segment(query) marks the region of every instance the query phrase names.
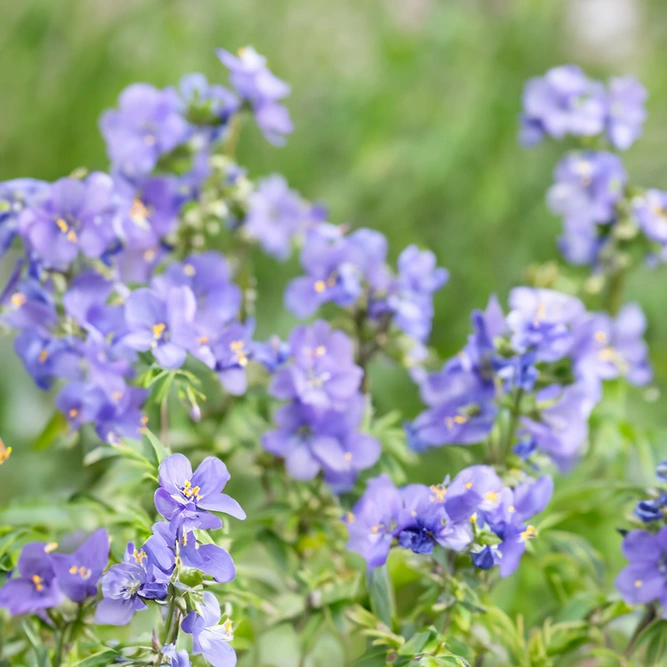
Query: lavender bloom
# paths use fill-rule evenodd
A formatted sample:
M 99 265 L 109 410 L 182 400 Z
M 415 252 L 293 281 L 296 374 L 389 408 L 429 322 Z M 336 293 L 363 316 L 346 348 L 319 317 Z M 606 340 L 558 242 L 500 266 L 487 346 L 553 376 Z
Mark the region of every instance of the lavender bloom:
M 191 662 L 187 651 L 183 650 L 177 651 L 175 644 L 170 644 L 162 647 L 161 653 L 168 659 L 168 663 L 165 663 L 173 667 L 191 667 Z
M 656 242 L 662 245 L 667 245 L 667 193 L 656 189 L 649 189 L 643 195 L 634 201 L 634 211 L 635 217 L 641 229 L 649 240 Z
M 148 565 L 146 552 L 134 550 L 134 546 L 130 542 L 124 563 L 112 566 L 102 579 L 102 586 L 103 598 L 97 606 L 94 622 L 103 625 L 125 625 L 130 622 L 135 612 L 143 610 L 147 607 L 145 600 L 164 600 L 167 596 L 167 585 L 165 581 L 157 581 Z
M 97 435 L 106 442 L 117 442 L 124 437 L 137 439 L 144 431 L 148 419 L 141 410 L 150 392 L 136 387 L 126 387 L 121 395 L 116 395 L 106 399 L 100 406 L 94 418 Z
M 469 521 L 479 511 L 489 512 L 497 507 L 504 487 L 501 479 L 491 466 L 475 465 L 464 469 L 457 475 L 446 490 L 445 508 L 454 522 Z
M 34 278 L 27 278 L 9 285 L 3 296 L 2 305 L 8 309 L 3 315 L 3 321 L 12 328 L 19 330 L 31 329 L 44 334 L 50 330 L 56 323 L 58 319 L 54 298 L 51 290 Z
M 213 594 L 209 592 L 204 592 L 202 602 L 184 618 L 181 624 L 181 630 L 193 636 L 193 655 L 201 654 L 213 667 L 235 667 L 237 660 L 235 652 L 229 644 L 233 639 L 231 620 L 219 625 L 221 614 L 219 603 Z
M 623 554 L 630 563 L 621 572 L 618 576 L 615 583 L 623 598 L 628 604 L 647 604 L 657 600 L 663 608 L 663 617 L 667 618 L 667 527 L 663 527 L 656 535 L 642 530 L 632 530 L 625 536 L 622 547 Z
M 262 364 L 270 373 L 274 373 L 284 364 L 290 359 L 290 351 L 289 344 L 278 337 L 274 335 L 269 338 L 266 342 L 256 342 L 254 345 L 254 360 Z
M 241 306 L 241 290 L 231 282 L 231 273 L 227 262 L 223 255 L 216 251 L 209 251 L 204 253 L 187 257 L 184 261 L 171 263 L 163 274 L 155 277 L 152 282 L 153 289 L 165 298 L 173 287 L 188 287 L 196 298 L 196 313 L 195 324 L 200 337 L 212 338 L 225 326 L 231 323 L 238 314 Z
M 347 401 L 359 390 L 363 372 L 354 362 L 354 353 L 352 341 L 342 332 L 331 329 L 328 323 L 322 320 L 318 320 L 310 326 L 300 326 L 295 328 L 290 336 L 289 343 L 294 360 L 292 364 L 283 368 L 274 376 L 270 389 L 273 395 L 281 399 L 297 399 L 306 404 L 325 409 L 329 408 L 342 409 Z
M 234 322 L 210 345 L 209 349 L 212 360 L 211 366 L 218 376 L 223 386 L 231 395 L 242 395 L 246 390 L 247 386 L 246 367 L 254 355 L 254 345 L 251 340 L 254 329 L 254 320 L 249 320 L 244 324 Z
M 628 303 L 620 310 L 615 320 L 605 314 L 596 314 L 589 317 L 585 323 L 580 326 L 572 352 L 576 373 L 585 380 L 608 380 L 624 376 L 631 384 L 640 385 L 647 384 L 652 378 L 652 372 L 648 358 L 648 348 L 644 340 L 644 335 L 646 328 L 646 319 L 640 306 L 635 303 Z
M 402 501 L 400 493 L 386 474 L 370 480 L 363 495 L 352 511 L 344 517 L 349 533 L 348 549 L 360 554 L 366 561 L 369 568 L 379 567 L 386 562 L 394 536 L 394 533 L 402 506 Z
M 210 511 L 226 513 L 239 519 L 245 519 L 246 514 L 236 501 L 222 491 L 230 476 L 224 463 L 213 456 L 205 458 L 193 474 L 189 460 L 183 454 L 173 454 L 162 461 L 159 470 L 160 487 L 155 494 L 155 504 L 158 512 L 174 526 L 180 526 L 185 530 L 196 528 L 207 529 L 222 527 L 221 519 L 210 514 Z
M 287 110 L 279 101 L 290 94 L 290 86 L 274 75 L 266 66 L 266 58 L 257 53 L 252 47 L 239 48 L 238 57 L 223 49 L 218 49 L 216 53 L 222 64 L 230 70 L 230 80 L 240 98 L 251 106 L 258 126 L 268 141 L 277 146 L 282 146 L 285 142 L 284 136 L 292 132 L 293 126 Z
M 34 205 L 23 210 L 19 219 L 19 232 L 45 267 L 64 271 L 76 258 L 80 251 L 88 258 L 95 259 L 102 256 L 114 239 L 113 220 L 114 213 L 113 180 L 106 174 L 94 172 L 83 181 L 71 178 L 60 179 L 50 186 L 48 196 L 44 195 Z
M 573 343 L 572 327 L 579 322 L 585 313 L 584 306 L 577 298 L 551 290 L 519 287 L 511 291 L 509 299 L 511 310 L 507 317 L 507 323 L 512 335 L 512 345 L 520 354 L 533 349 L 537 361 L 555 362 L 568 354 Z
M 139 351 L 151 351 L 160 365 L 166 368 L 179 368 L 185 361 L 188 350 L 194 347 L 197 339 L 194 326 L 194 320 L 197 306 L 195 296 L 188 287 L 172 288 L 162 299 L 156 292 L 145 288 L 137 290 L 131 294 L 125 305 L 125 316 L 130 333 L 123 338 L 124 345 Z
M 610 141 L 618 150 L 626 150 L 643 134 L 643 124 L 646 119 L 645 103 L 647 98 L 647 91 L 635 77 L 631 76 L 617 78 L 612 78 L 609 85 L 608 104 L 608 116 L 606 124 L 606 131 Z
M 118 102 L 118 109 L 107 110 L 100 119 L 100 128 L 106 142 L 108 155 L 115 167 L 128 177 L 135 178 L 149 174 L 154 170 L 160 158 L 188 140 L 191 132 L 190 126 L 182 116 L 182 105 L 175 91 L 170 88 L 160 90 L 148 84 L 138 83 L 130 86 L 121 93 Z
M 540 141 L 544 135 L 549 135 L 557 139 L 563 139 L 568 134 L 576 136 L 590 136 L 600 134 L 604 129 L 607 110 L 606 96 L 602 84 L 588 79 L 579 67 L 572 65 L 567 65 L 550 69 L 543 77 L 530 79 L 525 86 L 523 97 L 522 133 L 524 141 L 527 145 L 534 145 Z
M 422 342 L 429 338 L 433 311 L 432 296 L 448 281 L 448 272 L 444 269 L 436 266 L 436 257 L 431 251 L 421 251 L 412 244 L 402 252 L 398 261 L 399 275 L 388 296 L 388 306 L 394 317 L 395 324 L 404 332 Z
M 256 189 L 248 199 L 248 209 L 245 219 L 243 229 L 250 238 L 258 241 L 266 253 L 280 260 L 286 260 L 291 253 L 292 239 L 305 228 L 308 208 L 297 193 L 289 188 L 286 180 L 281 175 L 275 174 L 259 181 Z
M 80 603 L 97 594 L 97 585 L 107 565 L 109 556 L 109 538 L 105 529 L 101 529 L 93 533 L 73 554 L 53 554 L 52 562 L 60 588 L 70 600 Z
M 187 117 L 192 123 L 196 124 L 199 130 L 204 129 L 207 142 L 216 142 L 226 130 L 226 125 L 229 119 L 239 109 L 239 101 L 236 95 L 223 86 L 209 83 L 205 76 L 199 73 L 192 73 L 182 77 L 179 86 L 179 93 L 187 109 Z
M 641 501 L 636 506 L 634 510 L 634 515 L 645 523 L 649 523 L 665 517 L 664 509 L 667 505 L 667 494 L 662 494 L 659 498 Z
M 588 436 L 588 419 L 593 408 L 599 399 L 599 395 L 587 383 L 579 383 L 563 388 L 554 385 L 537 393 L 537 400 L 547 405 L 541 412 L 541 420 L 537 421 L 528 417 L 522 417 L 522 424 L 526 434 L 533 438 L 537 447 L 549 455 L 562 470 L 566 470 L 573 464 L 580 452 Z
M 24 546 L 17 565 L 18 575 L 8 580 L 0 591 L 0 607 L 7 608 L 12 615 L 31 613 L 56 606 L 62 601 L 63 597 L 58 584 L 50 553 L 57 545 L 34 542 Z
M 18 219 L 21 212 L 44 192 L 48 190 L 48 184 L 41 181 L 26 178 L 0 182 L 0 258 L 10 246 L 18 230 Z
M 360 472 L 374 465 L 381 453 L 381 447 L 378 441 L 367 435 L 359 432 L 364 410 L 364 398 L 356 394 L 347 404 L 343 411 L 323 410 L 295 401 L 279 409 L 274 417 L 279 429 L 265 434 L 262 442 L 266 450 L 285 459 L 286 468 L 292 477 L 301 480 L 313 479 L 322 469 L 326 480 L 337 492 L 351 488 Z
M 622 197 L 627 180 L 627 176 L 621 160 L 615 155 L 604 152 L 585 151 L 568 153 L 555 168 L 554 177 L 555 183 L 549 190 L 547 197 L 549 206 L 553 213 L 563 216 L 567 229 L 591 233 L 596 224 L 605 225 L 613 221 L 615 214 L 615 206 Z

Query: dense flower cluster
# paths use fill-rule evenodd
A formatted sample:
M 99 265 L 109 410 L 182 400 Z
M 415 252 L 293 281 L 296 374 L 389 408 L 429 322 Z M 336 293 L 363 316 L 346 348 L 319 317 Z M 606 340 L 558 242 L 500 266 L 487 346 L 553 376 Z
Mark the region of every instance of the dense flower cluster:
M 464 469 L 450 483 L 429 486 L 414 483 L 398 490 L 387 476 L 381 476 L 369 481 L 365 493 L 353 510 L 344 517 L 350 534 L 348 548 L 363 556 L 371 568 L 384 565 L 393 544 L 420 554 L 431 554 L 437 545 L 458 552 L 469 549 L 475 567 L 487 569 L 499 564 L 501 576 L 508 576 L 518 567 L 526 542 L 536 536 L 536 529 L 526 521 L 546 508 L 553 491 L 553 482 L 548 475 L 535 480 L 526 479 L 511 487 L 505 485 L 492 467 L 479 465 Z
M 409 445 L 416 451 L 439 445 L 480 443 L 492 433 L 499 407 L 514 399 L 515 418 L 521 418 L 521 442 L 516 451 L 525 457 L 537 449 L 546 453 L 562 468 L 567 468 L 576 460 L 587 437 L 589 414 L 601 396 L 601 381 L 622 377 L 634 384 L 646 384 L 652 377 L 646 344 L 643 339 L 646 323 L 640 306 L 629 303 L 614 319 L 603 313 L 588 313 L 579 299 L 552 290 L 521 287 L 513 289 L 509 298 L 510 312 L 505 316 L 496 299 L 492 298 L 484 312 L 476 311 L 472 318 L 474 331 L 464 349 L 438 372 L 416 374 L 423 399 L 429 408 L 407 427 Z

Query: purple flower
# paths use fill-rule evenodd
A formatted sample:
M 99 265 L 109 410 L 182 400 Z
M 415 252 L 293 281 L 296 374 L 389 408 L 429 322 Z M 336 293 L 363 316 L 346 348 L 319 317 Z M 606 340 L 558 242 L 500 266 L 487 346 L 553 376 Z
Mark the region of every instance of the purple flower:
M 45 267 L 65 271 L 81 252 L 88 258 L 95 259 L 101 257 L 114 240 L 113 217 L 115 213 L 113 195 L 114 185 L 112 179 L 106 174 L 94 172 L 85 179 L 63 178 L 51 185 L 48 195 L 42 196 L 34 205 L 24 209 L 19 218 L 19 232 Z
M 646 319 L 640 306 L 635 303 L 629 303 L 622 307 L 615 319 L 603 313 L 590 316 L 585 323 L 579 327 L 572 353 L 576 373 L 584 379 L 594 380 L 608 380 L 624 376 L 631 384 L 644 385 L 652 380 L 652 371 L 648 358 L 648 348 L 644 339 L 646 327 Z
M 2 318 L 5 323 L 11 327 L 18 330 L 32 329 L 41 333 L 46 333 L 56 324 L 58 317 L 52 290 L 33 278 L 26 278 L 9 285 L 5 291 L 2 305 L 7 308 Z
M 443 268 L 437 267 L 435 255 L 429 251 L 420 251 L 416 246 L 410 245 L 402 252 L 398 260 L 399 275 L 393 286 L 390 287 L 387 304 L 394 317 L 395 324 L 404 332 L 422 342 L 429 338 L 433 314 L 433 294 L 441 288 L 448 281 L 448 272 Z
M 225 329 L 219 337 L 210 344 L 209 350 L 212 360 L 211 366 L 218 376 L 223 386 L 230 394 L 241 395 L 246 392 L 247 386 L 246 368 L 250 360 L 254 355 L 254 345 L 251 340 L 254 329 L 254 320 L 249 320 L 243 324 L 235 322 Z
M 28 178 L 0 182 L 0 258 L 10 246 L 18 230 L 18 220 L 21 212 L 44 192 L 48 190 L 48 183 Z
M 266 58 L 257 53 L 251 46 L 239 49 L 237 57 L 223 49 L 218 49 L 216 53 L 221 62 L 230 70 L 230 80 L 239 97 L 252 108 L 257 124 L 267 140 L 274 145 L 281 146 L 285 143 L 284 135 L 292 133 L 293 126 L 287 110 L 279 101 L 290 94 L 290 86 L 274 75 L 266 66 Z
M 107 442 L 117 442 L 124 437 L 138 439 L 144 431 L 148 418 L 143 414 L 142 409 L 149 392 L 141 388 L 128 386 L 121 395 L 112 396 L 103 402 L 95 415 L 94 420 L 98 437 Z
M 491 466 L 479 465 L 473 465 L 459 472 L 446 490 L 445 510 L 454 522 L 469 521 L 479 511 L 490 511 L 498 506 L 503 488 L 502 480 Z
M 219 528 L 222 524 L 220 519 L 210 514 L 210 511 L 226 513 L 239 519 L 245 519 L 245 512 L 235 500 L 221 492 L 230 477 L 224 462 L 212 456 L 205 458 L 193 474 L 189 459 L 181 454 L 173 454 L 162 461 L 159 470 L 160 487 L 155 494 L 155 504 L 158 512 L 175 526 L 181 526 L 185 530 L 196 528 L 206 529 Z
M 274 417 L 278 428 L 264 435 L 262 441 L 266 450 L 285 459 L 286 468 L 291 476 L 300 480 L 311 480 L 323 469 L 325 480 L 339 492 L 348 489 L 353 485 L 359 473 L 375 464 L 381 454 L 381 447 L 378 441 L 370 436 L 359 432 L 363 416 L 365 403 L 363 397 L 359 394 L 349 400 L 344 410 L 323 410 L 295 401 L 279 409 Z
M 557 166 L 554 173 L 555 184 L 548 191 L 548 204 L 553 213 L 563 216 L 566 230 L 570 233 L 576 232 L 592 235 L 596 224 L 603 225 L 611 223 L 615 217 L 615 206 L 622 197 L 627 180 L 627 176 L 621 160 L 614 154 L 603 152 L 585 151 L 569 153 Z
M 160 365 L 169 369 L 179 368 L 185 361 L 188 352 L 196 343 L 197 338 L 194 326 L 194 320 L 197 306 L 195 296 L 188 287 L 175 287 L 162 297 L 154 291 L 144 288 L 132 292 L 125 305 L 125 315 L 129 333 L 123 339 L 124 344 L 133 349 L 140 351 L 151 351 Z
M 642 530 L 632 530 L 625 536 L 622 547 L 623 554 L 630 563 L 621 572 L 616 579 L 616 585 L 624 600 L 629 604 L 646 604 L 657 600 L 663 608 L 663 617 L 667 617 L 667 527 L 663 527 L 656 535 Z
M 205 76 L 199 73 L 192 73 L 182 77 L 179 84 L 179 93 L 187 109 L 187 116 L 191 123 L 196 124 L 199 132 L 204 131 L 204 136 L 208 142 L 216 142 L 225 132 L 229 118 L 239 109 L 239 100 L 236 95 L 222 85 L 209 83 Z
M 153 576 L 153 569 L 147 561 L 147 554 L 143 550 L 134 550 L 134 545 L 129 543 L 124 562 L 111 567 L 102 579 L 102 588 L 103 598 L 97 606 L 94 622 L 103 625 L 125 625 L 130 622 L 135 612 L 143 610 L 147 607 L 145 600 L 164 600 L 167 596 L 167 585 L 165 580 L 159 581 Z
M 507 323 L 512 335 L 511 342 L 517 352 L 523 353 L 529 350 L 534 350 L 537 361 L 556 361 L 564 357 L 570 350 L 574 340 L 572 332 L 573 326 L 580 321 L 585 312 L 583 304 L 576 298 L 553 290 L 518 287 L 511 291 L 509 301 L 511 310 L 507 317 Z
M 63 598 L 56 577 L 50 552 L 57 545 L 34 542 L 24 546 L 17 565 L 18 575 L 8 580 L 0 591 L 0 607 L 7 608 L 12 615 L 32 613 L 58 605 Z
M 270 373 L 274 373 L 284 364 L 290 359 L 290 349 L 288 343 L 281 340 L 278 336 L 274 335 L 269 338 L 266 342 L 258 342 L 254 343 L 254 360 L 262 364 Z
M 400 490 L 403 507 L 399 513 L 395 533 L 401 547 L 420 554 L 431 554 L 436 544 L 457 551 L 463 550 L 472 540 L 473 535 L 470 521 L 466 518 L 457 523 L 447 514 L 445 499 L 447 494 L 444 486 L 429 487 L 419 484 L 411 484 Z
M 527 145 L 534 145 L 540 141 L 544 135 L 549 135 L 557 139 L 563 139 L 566 135 L 589 136 L 600 134 L 604 129 L 607 110 L 607 102 L 603 84 L 588 79 L 579 67 L 572 65 L 567 65 L 551 69 L 542 77 L 530 79 L 525 86 L 523 95 L 522 134 L 524 141 Z
M 667 245 L 667 193 L 656 189 L 649 189 L 642 196 L 637 198 L 633 203 L 635 216 L 640 227 L 649 240 L 656 242 L 662 245 Z
M 70 600 L 80 603 L 97 594 L 97 585 L 107 565 L 109 554 L 109 538 L 106 529 L 100 529 L 93 534 L 71 554 L 53 554 L 52 561 L 60 588 Z
M 175 91 L 170 88 L 160 90 L 148 84 L 138 83 L 130 86 L 121 93 L 118 102 L 118 109 L 108 110 L 100 118 L 100 128 L 106 142 L 108 155 L 115 167 L 128 177 L 136 178 L 151 173 L 155 168 L 160 157 L 170 152 L 187 141 L 192 130 L 181 114 L 182 105 Z
M 168 660 L 167 664 L 173 667 L 191 667 L 191 662 L 187 651 L 183 650 L 177 651 L 175 644 L 168 644 L 170 645 L 163 646 L 161 652 Z
M 561 469 L 568 469 L 577 458 L 588 436 L 588 419 L 593 408 L 599 399 L 599 393 L 585 383 L 577 383 L 564 388 L 554 385 L 537 393 L 538 402 L 546 406 L 541 410 L 539 422 L 526 416 L 522 418 L 522 425 L 526 433 L 533 438 L 538 448 L 548 454 Z
M 606 126 L 606 131 L 610 141 L 618 150 L 626 150 L 643 134 L 643 124 L 646 119 L 645 103 L 647 98 L 647 91 L 633 75 L 617 78 L 612 78 L 609 84 L 608 104 L 608 116 Z
M 290 189 L 284 176 L 276 174 L 263 179 L 258 183 L 257 188 L 248 198 L 248 209 L 245 219 L 243 229 L 249 237 L 259 242 L 266 253 L 284 261 L 291 254 L 292 242 L 295 236 L 304 229 L 309 208 L 296 192 Z
M 369 481 L 363 496 L 357 503 L 352 511 L 344 517 L 349 533 L 348 549 L 360 554 L 366 561 L 369 568 L 379 567 L 386 562 L 394 537 L 394 533 L 402 506 L 402 501 L 400 493 L 388 476 L 382 475 Z
M 309 326 L 297 326 L 290 336 L 289 343 L 294 360 L 292 364 L 281 369 L 274 377 L 271 387 L 272 394 L 281 399 L 298 399 L 302 402 L 322 409 L 331 408 L 342 409 L 345 404 L 359 389 L 363 372 L 354 362 L 353 342 L 341 331 L 332 330 L 327 322 L 319 320 Z
M 230 270 L 227 262 L 223 255 L 216 251 L 209 251 L 204 253 L 187 257 L 184 261 L 171 263 L 163 273 L 153 279 L 152 285 L 158 294 L 165 297 L 169 294 L 170 290 L 176 287 L 188 287 L 195 297 L 197 309 L 195 323 L 199 337 L 213 338 L 225 326 L 232 322 L 238 315 L 241 304 L 241 291 L 231 280 Z
M 219 603 L 213 594 L 209 592 L 204 592 L 202 601 L 197 605 L 197 609 L 190 612 L 183 620 L 181 624 L 181 630 L 193 636 L 193 655 L 201 654 L 213 667 L 235 667 L 237 660 L 235 652 L 229 643 L 233 638 L 232 626 L 229 620 L 220 626 L 221 614 Z

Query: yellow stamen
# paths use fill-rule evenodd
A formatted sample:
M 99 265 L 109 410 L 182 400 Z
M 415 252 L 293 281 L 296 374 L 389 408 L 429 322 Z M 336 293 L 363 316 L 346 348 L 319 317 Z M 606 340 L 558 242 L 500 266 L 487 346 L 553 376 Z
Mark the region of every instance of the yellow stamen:
M 77 243 L 78 239 L 77 235 L 74 230 L 70 230 L 67 234 L 67 240 L 72 243 Z
M 143 256 L 145 261 L 149 263 L 153 262 L 156 256 L 156 251 L 153 249 L 149 249 L 144 252 Z
M 152 332 L 155 339 L 158 340 L 162 337 L 166 328 L 166 324 L 162 323 L 159 323 L 152 326 Z
M 132 203 L 129 214 L 133 221 L 138 224 L 145 223 L 150 213 L 149 210 L 143 203 L 139 198 L 135 198 Z
M 516 510 L 514 506 L 512 505 L 513 506 L 509 506 L 508 510 L 510 513 L 514 513 Z
M 475 513 L 469 518 L 470 523 L 475 524 L 477 520 L 477 514 Z
M 371 528 L 371 532 L 374 534 L 377 534 L 379 531 L 380 527 L 377 525 L 376 525 Z
M 122 399 L 123 395 L 123 393 L 121 392 L 114 392 L 112 396 L 112 397 L 115 401 L 119 401 Z
M 44 549 L 45 553 L 50 553 L 54 551 L 58 548 L 58 543 L 56 542 L 50 542 L 45 545 Z
M 490 491 L 485 496 L 487 500 L 488 500 L 492 503 L 496 503 L 498 499 L 498 493 L 494 491 Z
M 465 488 L 468 489 L 472 488 L 472 482 L 469 482 L 465 484 Z
M 641 587 L 643 584 L 642 580 L 637 580 L 634 582 L 634 586 L 637 588 L 641 588 Z
M 320 345 L 320 346 L 317 347 L 315 351 L 316 356 L 324 356 L 326 353 L 326 349 L 325 347 Z
M 195 275 L 196 273 L 195 267 L 190 264 L 186 264 L 183 270 L 184 274 L 191 277 Z
M 26 303 L 27 299 L 23 293 L 17 292 L 11 298 L 11 303 L 17 308 L 22 306 Z
M 39 575 L 35 574 L 34 576 L 33 574 L 32 580 L 36 590 L 40 593 L 44 588 L 43 584 L 43 580 Z
M 58 227 L 63 234 L 67 233 L 70 229 L 67 223 L 64 219 L 60 218 L 57 218 L 55 222 Z
M 595 340 L 600 343 L 604 345 L 608 344 L 608 337 L 605 332 L 601 331 L 597 331 L 595 334 Z
M 314 283 L 314 288 L 317 293 L 321 293 L 325 291 L 326 287 L 326 283 L 321 280 L 319 280 Z
M 539 324 L 539 322 L 543 320 L 546 314 L 546 308 L 544 304 L 540 303 L 537 310 L 534 320 L 534 325 Z
M 77 574 L 78 570 L 77 566 L 73 564 L 69 570 L 69 573 L 73 575 Z
M 521 539 L 524 541 L 535 538 L 538 535 L 536 530 L 533 525 L 528 525 L 525 530 L 521 534 Z
M 431 485 L 430 489 L 433 494 L 431 497 L 431 501 L 436 502 L 442 502 L 444 501 L 447 489 L 444 485 Z
M 47 350 L 43 349 L 40 353 L 39 358 L 39 363 L 44 363 L 47 359 L 49 355 Z
M 345 519 L 348 524 L 350 524 L 354 522 L 355 520 L 355 515 L 351 512 L 347 512 L 345 516 Z
M 203 336 L 198 339 L 198 343 L 201 345 L 207 344 L 209 341 L 209 337 L 205 336 Z
M 141 565 L 143 564 L 143 560 L 147 558 L 147 555 L 145 551 L 141 550 L 137 550 L 135 549 L 133 556 L 136 562 Z
M 88 568 L 81 566 L 78 571 L 79 575 L 82 579 L 87 580 L 92 574 L 91 570 Z
M 74 419 L 78 416 L 79 412 L 79 410 L 75 408 L 71 408 L 73 409 L 70 409 L 68 414 L 70 418 L 70 419 Z
M 12 447 L 6 447 L 1 438 L 0 440 L 0 465 L 4 464 L 9 458 L 12 452 Z
M 348 462 L 352 460 L 352 455 L 350 452 L 346 452 L 344 455 L 344 460 Z

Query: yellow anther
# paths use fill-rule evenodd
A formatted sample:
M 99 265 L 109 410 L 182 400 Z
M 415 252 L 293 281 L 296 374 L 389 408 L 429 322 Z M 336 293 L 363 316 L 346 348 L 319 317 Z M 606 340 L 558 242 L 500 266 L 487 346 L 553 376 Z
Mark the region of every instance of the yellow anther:
M 63 234 L 67 233 L 70 229 L 67 223 L 64 219 L 61 218 L 57 218 L 55 222 L 58 227 Z
M 242 351 L 244 347 L 244 342 L 241 340 L 235 340 L 230 343 L 230 350 L 236 352 Z
M 78 239 L 77 235 L 74 230 L 70 230 L 67 234 L 67 240 L 72 243 L 77 243 Z
M 77 574 L 78 570 L 77 566 L 73 564 L 69 570 L 69 573 L 73 575 Z
M 488 500 L 492 503 L 496 503 L 498 499 L 498 493 L 494 491 L 490 491 L 485 496 L 487 500 Z
M 182 540 L 182 545 L 185 546 L 187 545 L 187 533 L 184 533 L 181 542 Z
M 352 460 L 352 455 L 350 452 L 346 452 L 344 455 L 344 460 L 348 462 Z
M 81 566 L 78 570 L 79 575 L 82 579 L 87 580 L 92 575 L 92 571 L 88 568 Z
M 637 588 L 641 588 L 641 587 L 643 584 L 642 580 L 635 580 L 634 585 Z
M 121 392 L 115 392 L 112 394 L 112 398 L 116 401 L 120 401 L 122 399 L 123 395 L 123 393 Z
M 521 539 L 524 541 L 535 538 L 538 535 L 536 530 L 533 525 L 528 525 L 525 530 L 521 534 Z
M 139 198 L 135 198 L 132 203 L 129 214 L 132 219 L 135 223 L 145 223 L 150 213 L 149 210 L 143 203 Z
M 45 553 L 50 553 L 54 551 L 58 548 L 58 543 L 56 542 L 50 542 L 45 545 L 44 549 Z
M 153 336 L 157 341 L 162 337 L 166 328 L 166 324 L 162 323 L 158 323 L 154 325 L 153 324 L 152 329 Z
M 601 361 L 610 362 L 615 362 L 619 359 L 619 355 L 617 351 L 613 348 L 608 346 L 604 348 L 599 351 L 598 356 Z
M 0 465 L 4 464 L 9 458 L 12 452 L 12 447 L 6 447 L 1 438 L 0 440 Z
M 468 482 L 465 484 L 465 488 L 468 489 L 472 488 L 472 482 Z
M 464 424 L 468 422 L 469 421 L 469 417 L 461 415 L 456 415 L 454 418 L 454 422 L 457 424 Z
M 508 510 L 510 513 L 514 513 L 516 510 L 514 506 L 512 505 L 513 506 L 509 506 Z
M 325 346 L 319 345 L 315 350 L 315 355 L 318 356 L 323 356 L 326 354 L 326 350 Z
M 600 343 L 604 345 L 608 345 L 608 337 L 606 333 L 602 331 L 597 331 L 595 334 L 595 340 Z
M 541 320 L 543 320 L 546 314 L 546 308 L 544 304 L 540 303 L 537 310 L 534 320 L 534 324 L 538 324 Z
M 75 419 L 79 414 L 79 410 L 75 408 L 73 408 L 69 410 L 68 414 L 70 418 L 71 419 Z
M 314 288 L 317 293 L 321 293 L 325 291 L 327 286 L 325 282 L 321 280 L 317 280 L 314 284 Z
M 345 519 L 348 524 L 350 524 L 354 522 L 355 520 L 355 515 L 351 512 L 347 512 L 345 516 Z
M 149 249 L 144 252 L 143 257 L 145 261 L 149 263 L 153 262 L 156 256 L 156 251 L 153 249 Z
M 377 534 L 379 531 L 380 527 L 377 525 L 376 525 L 371 528 L 371 532 L 374 534 Z
M 43 580 L 39 575 L 35 574 L 34 576 L 33 574 L 32 580 L 36 590 L 40 593 L 44 588 L 43 584 Z
M 39 363 L 44 363 L 47 359 L 49 355 L 47 350 L 43 349 L 40 353 L 39 358 Z
M 183 269 L 184 274 L 191 277 L 195 275 L 196 271 L 194 266 L 190 264 L 186 264 Z
M 198 343 L 201 345 L 207 344 L 209 341 L 209 337 L 205 336 L 203 336 L 198 339 Z
M 22 306 L 26 303 L 27 299 L 23 293 L 17 292 L 11 298 L 11 303 L 17 308 Z
M 135 561 L 142 566 L 144 559 L 148 558 L 146 552 L 142 550 L 136 550 L 135 548 L 133 555 Z
M 469 523 L 475 524 L 477 520 L 477 514 L 475 513 L 473 513 L 469 520 L 471 522 Z
M 430 489 L 433 495 L 431 497 L 431 501 L 436 502 L 442 502 L 444 501 L 447 489 L 444 485 L 431 485 Z

